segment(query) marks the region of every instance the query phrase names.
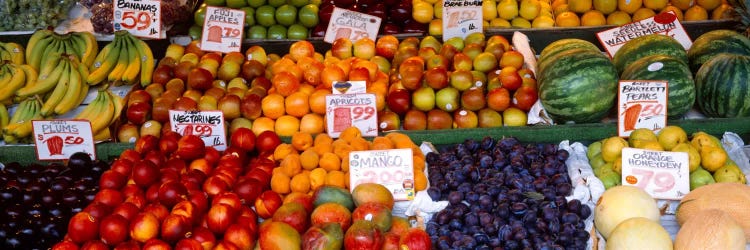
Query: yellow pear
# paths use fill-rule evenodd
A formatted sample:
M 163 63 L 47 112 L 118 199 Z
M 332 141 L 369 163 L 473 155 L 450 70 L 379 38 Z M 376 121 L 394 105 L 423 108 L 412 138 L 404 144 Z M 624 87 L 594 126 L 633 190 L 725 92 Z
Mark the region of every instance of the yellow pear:
M 617 158 L 621 156 L 621 152 L 623 147 L 628 147 L 628 143 L 624 139 L 614 136 L 607 139 L 603 142 L 601 151 L 602 157 L 606 162 L 614 162 Z
M 494 0 L 483 0 L 482 3 L 482 9 L 483 19 L 487 21 L 489 21 L 497 17 L 498 14 L 496 1 Z
M 597 141 L 592 143 L 587 147 L 587 157 L 590 159 L 592 159 L 594 155 L 599 154 L 600 154 L 602 147 L 602 143 L 601 141 Z
M 704 132 L 697 132 L 692 135 L 693 139 L 689 142 L 697 149 L 700 150 L 704 147 L 707 146 L 718 147 L 722 147 L 722 146 L 718 138 Z
M 612 170 L 620 175 L 622 175 L 622 161 L 621 157 L 618 157 L 612 164 Z
M 721 148 L 708 146 L 700 149 L 701 164 L 706 170 L 712 173 L 716 171 L 720 168 L 724 166 L 727 161 L 728 157 L 727 153 Z
M 635 141 L 656 141 L 658 140 L 657 136 L 652 130 L 645 128 L 638 128 L 633 131 L 629 136 L 628 141 L 631 147 L 639 147 L 635 145 L 634 144 Z
M 511 25 L 509 21 L 505 19 L 497 17 L 497 18 L 492 19 L 489 24 L 489 27 L 498 28 L 510 28 L 511 26 Z
M 700 154 L 697 148 L 693 147 L 692 144 L 688 143 L 680 143 L 671 150 L 674 152 L 684 152 L 688 153 L 689 161 L 689 168 L 690 172 L 692 172 L 699 168 L 700 168 L 701 159 Z
M 597 154 L 588 160 L 592 168 L 593 169 L 595 170 L 601 167 L 607 163 L 601 158 L 601 154 Z
M 528 20 L 532 20 L 538 16 L 541 8 L 540 4 L 538 0 L 522 0 L 520 4 L 519 13 L 520 16 Z
M 521 28 L 531 28 L 531 24 L 528 20 L 523 18 L 519 16 L 520 17 L 513 18 L 511 21 L 511 25 L 512 27 Z
M 592 0 L 569 0 L 568 3 L 569 10 L 574 12 L 580 14 L 584 13 L 592 8 Z
M 517 16 L 518 16 L 518 3 L 514 0 L 502 0 L 497 6 L 497 8 L 498 16 L 506 20 L 511 20 Z
M 657 141 L 643 141 L 637 144 L 639 144 L 639 147 L 636 148 L 659 151 L 664 151 L 664 149 L 661 144 Z
M 609 14 L 613 12 L 617 9 L 617 0 L 593 0 L 593 5 L 594 9 L 601 11 L 605 15 Z
M 687 135 L 685 131 L 681 128 L 677 126 L 670 125 L 665 127 L 661 130 L 659 132 L 657 137 L 659 142 L 665 150 L 671 150 L 675 146 L 680 143 L 687 141 Z

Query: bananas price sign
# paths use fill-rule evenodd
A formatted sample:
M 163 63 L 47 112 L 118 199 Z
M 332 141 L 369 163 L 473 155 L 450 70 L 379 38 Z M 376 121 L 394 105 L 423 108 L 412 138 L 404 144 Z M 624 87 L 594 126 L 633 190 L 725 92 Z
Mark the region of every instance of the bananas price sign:
M 688 153 L 684 152 L 677 152 L 659 151 L 640 149 L 626 147 L 622 149 L 622 184 L 639 187 L 655 198 L 660 199 L 680 200 L 690 191 L 689 174 L 689 164 Z
M 480 32 L 483 32 L 483 24 L 482 1 L 478 0 L 445 0 L 443 3 L 443 13 L 442 18 L 443 22 L 443 40 L 445 41 L 450 38 L 455 37 L 465 38 L 468 34 Z
M 657 133 L 666 126 L 667 116 L 667 103 L 668 85 L 667 81 L 634 81 L 627 80 L 620 81 L 618 95 L 618 135 L 621 137 L 628 137 L 635 129 L 642 128 L 650 129 Z M 648 65 L 649 70 L 659 70 L 664 65 L 659 62 Z
M 358 185 L 364 183 L 377 183 L 383 185 L 391 191 L 395 200 L 413 200 L 415 194 L 414 187 L 414 180 L 413 157 L 411 149 L 395 149 L 391 150 L 382 150 L 354 151 L 349 153 L 350 179 L 350 192 Z
M 354 94 L 326 95 L 327 130 L 329 135 L 333 138 L 338 138 L 341 132 L 347 128 L 353 126 L 357 127 L 361 132 L 362 136 L 369 137 L 377 136 L 378 129 L 377 126 L 377 120 L 376 98 L 374 94 Z
M 33 120 L 32 123 L 35 146 L 38 160 L 63 160 L 67 159 L 76 152 L 83 152 L 87 153 L 94 159 L 96 158 L 92 128 L 90 121 L 76 120 Z
M 211 51 L 225 53 L 240 52 L 243 35 L 243 30 L 245 18 L 245 12 L 241 10 L 208 6 L 206 12 L 201 40 L 201 49 L 205 51 Z
M 339 38 L 348 38 L 353 42 L 363 38 L 369 38 L 375 41 L 382 21 L 379 17 L 358 12 L 336 7 L 334 7 L 330 19 L 324 38 L 324 42 L 332 43 Z
M 161 5 L 159 0 L 116 0 L 115 4 L 113 4 L 114 12 L 114 19 L 113 23 L 114 27 L 114 31 L 126 30 L 135 36 L 158 39 L 167 37 L 162 33 L 161 10 Z
M 201 138 L 206 146 L 211 146 L 220 151 L 224 151 L 227 147 L 225 125 L 223 113 L 220 111 L 187 111 L 169 110 L 170 122 L 173 131 L 185 136 L 186 135 L 195 135 Z

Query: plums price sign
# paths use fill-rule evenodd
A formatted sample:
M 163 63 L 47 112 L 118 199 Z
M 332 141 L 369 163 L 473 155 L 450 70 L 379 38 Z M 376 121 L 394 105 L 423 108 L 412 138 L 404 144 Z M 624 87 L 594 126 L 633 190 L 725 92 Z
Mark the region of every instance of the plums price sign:
M 379 17 L 358 12 L 336 7 L 334 7 L 330 19 L 324 38 L 324 42 L 332 43 L 339 38 L 348 38 L 353 42 L 368 37 L 375 41 L 382 21 Z
M 156 39 L 165 38 L 165 34 L 162 33 L 161 8 L 160 0 L 116 0 L 113 5 L 114 17 L 113 23 L 115 31 L 126 30 L 135 36 Z
M 73 154 L 77 152 L 83 152 L 88 153 L 94 160 L 96 156 L 92 129 L 89 121 L 79 120 L 33 120 L 32 125 L 36 152 L 38 160 L 63 160 L 67 159 Z
M 206 13 L 201 40 L 201 49 L 205 51 L 212 51 L 224 53 L 235 52 L 239 52 L 241 47 L 245 17 L 245 11 L 236 9 L 207 6 Z
M 341 132 L 347 128 L 353 126 L 357 127 L 361 131 L 362 136 L 371 137 L 377 136 L 377 119 L 376 98 L 374 94 L 354 94 L 326 95 L 327 132 L 333 138 L 338 138 Z
M 597 33 L 597 38 L 611 57 L 627 42 L 638 37 L 654 34 L 660 34 L 670 36 L 676 40 L 687 50 L 692 45 L 692 41 L 679 21 L 673 11 L 667 11 L 643 20 L 626 24 L 621 26 L 606 30 Z
M 638 187 L 644 190 L 653 197 L 659 199 L 679 200 L 690 192 L 689 175 L 689 157 L 687 152 L 677 152 L 659 151 L 640 149 L 626 147 L 622 149 L 622 184 Z
M 621 137 L 628 137 L 635 129 L 642 128 L 651 129 L 656 133 L 666 126 L 667 114 L 667 105 L 668 85 L 668 81 L 637 81 L 625 80 L 619 82 L 618 103 L 618 135 Z M 662 68 L 663 64 L 659 62 L 655 62 L 648 66 L 648 70 L 656 71 Z
M 411 149 L 395 149 L 391 150 L 351 151 L 349 157 L 350 184 L 350 192 L 358 185 L 364 183 L 377 183 L 383 185 L 391 191 L 395 200 L 412 200 L 415 194 L 414 185 L 413 158 Z
M 445 41 L 453 37 L 457 37 L 464 38 L 472 33 L 483 32 L 482 0 L 445 0 L 443 3 L 443 13 L 442 18 L 443 22 L 443 40 Z
M 195 135 L 201 138 L 204 142 L 206 146 L 211 146 L 220 151 L 224 151 L 227 147 L 225 125 L 223 114 L 221 111 L 187 111 L 169 110 L 170 122 L 173 131 L 183 135 Z

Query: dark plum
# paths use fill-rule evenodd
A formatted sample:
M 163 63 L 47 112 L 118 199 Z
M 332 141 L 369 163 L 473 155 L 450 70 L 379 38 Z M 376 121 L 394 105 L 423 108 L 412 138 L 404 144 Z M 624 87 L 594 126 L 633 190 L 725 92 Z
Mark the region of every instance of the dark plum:
M 438 229 L 441 227 L 435 222 L 431 221 L 426 223 L 425 224 L 425 231 L 430 235 L 437 235 L 438 231 Z
M 463 216 L 464 222 L 465 225 L 471 226 L 478 225 L 479 223 L 479 218 L 476 213 L 472 212 L 470 212 Z
M 441 192 L 437 187 L 433 186 L 429 188 L 428 188 L 427 192 L 430 197 L 433 201 L 439 201 L 441 197 Z
M 572 185 L 569 183 L 562 183 L 556 185 L 556 193 L 559 195 L 566 196 L 571 194 L 572 192 Z
M 448 196 L 448 200 L 451 205 L 455 205 L 462 202 L 464 199 L 463 194 L 457 191 L 451 191 Z
M 519 202 L 515 202 L 510 206 L 510 210 L 514 215 L 523 217 L 523 215 L 525 215 L 528 210 L 528 205 L 524 203 Z
M 589 218 L 589 217 L 592 213 L 592 212 L 591 208 L 587 205 L 583 205 L 585 206 L 581 206 L 581 208 L 578 213 L 580 217 L 584 219 Z
M 441 226 L 438 230 L 438 232 L 437 232 L 440 237 L 445 237 L 450 236 L 452 232 L 450 228 L 447 226 Z
M 448 237 L 444 236 L 440 236 L 438 239 L 438 241 L 437 245 L 438 249 L 451 249 L 450 239 Z
M 578 215 L 575 213 L 567 212 L 562 215 L 561 220 L 563 223 L 567 223 L 576 224 L 580 219 Z
M 448 225 L 449 225 L 452 230 L 460 230 L 464 227 L 464 223 L 462 223 L 460 219 L 456 218 L 454 218 L 450 220 Z

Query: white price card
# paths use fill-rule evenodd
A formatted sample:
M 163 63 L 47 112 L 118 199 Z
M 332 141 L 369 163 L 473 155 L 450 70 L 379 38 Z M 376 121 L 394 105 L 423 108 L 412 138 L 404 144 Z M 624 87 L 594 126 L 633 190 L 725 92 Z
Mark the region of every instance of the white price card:
M 165 38 L 166 34 L 162 32 L 161 7 L 161 1 L 155 0 L 116 0 L 113 6 L 113 21 L 114 31 L 126 30 L 135 36 L 154 39 Z
M 443 3 L 442 25 L 443 23 L 443 42 L 453 37 L 465 38 L 472 33 L 483 32 L 483 24 L 482 1 L 474 0 L 445 0 Z
M 687 50 L 692 45 L 692 41 L 679 21 L 673 11 L 668 11 L 643 20 L 627 24 L 597 33 L 597 37 L 610 56 L 611 57 L 627 42 L 638 37 L 654 34 L 661 34 L 673 37 Z
M 689 173 L 689 157 L 687 152 L 677 152 L 659 151 L 640 149 L 626 147 L 622 149 L 622 184 L 639 187 L 655 198 L 660 199 L 679 200 L 690 192 Z
M 353 42 L 367 37 L 375 41 L 381 24 L 381 18 L 376 16 L 362 13 L 341 8 L 334 7 L 330 19 L 325 35 L 323 40 L 328 43 L 333 43 L 336 39 L 344 37 L 349 39 Z
M 172 130 L 182 135 L 195 135 L 200 137 L 204 142 L 206 146 L 211 146 L 220 151 L 226 150 L 227 146 L 224 116 L 221 111 L 184 111 L 170 110 L 169 113 Z
M 413 200 L 415 195 L 413 161 L 412 149 L 395 149 L 391 150 L 382 150 L 354 151 L 349 154 L 350 191 L 353 191 L 356 186 L 363 183 L 377 183 L 383 185 L 391 191 L 395 200 Z
M 326 106 L 327 128 L 328 134 L 333 138 L 338 138 L 341 132 L 347 128 L 353 126 L 358 127 L 363 137 L 372 137 L 377 136 L 378 129 L 377 124 L 377 117 L 376 98 L 374 94 L 363 94 L 326 95 Z
M 668 81 L 652 81 L 624 80 L 619 82 L 618 101 L 618 135 L 621 137 L 628 137 L 635 129 L 642 128 L 647 128 L 657 133 L 666 126 L 667 117 Z
M 95 144 L 90 121 L 82 120 L 32 120 L 32 124 L 36 151 L 38 160 L 63 160 L 67 159 L 76 152 L 84 152 L 90 155 L 92 159 L 96 159 Z
M 240 52 L 244 29 L 245 11 L 226 8 L 207 6 L 201 40 L 201 49 L 205 51 L 211 51 L 224 53 L 235 52 Z
M 332 84 L 332 94 L 353 94 L 366 93 L 366 81 L 337 81 Z

